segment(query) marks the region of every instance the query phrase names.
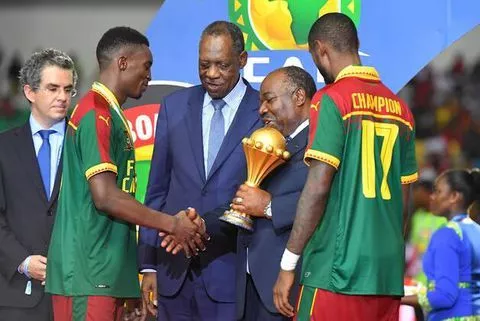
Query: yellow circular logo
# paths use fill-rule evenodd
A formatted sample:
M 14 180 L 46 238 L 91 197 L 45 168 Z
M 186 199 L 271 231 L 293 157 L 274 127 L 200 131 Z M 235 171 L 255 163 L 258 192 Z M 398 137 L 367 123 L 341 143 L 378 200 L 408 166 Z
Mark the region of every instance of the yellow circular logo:
M 244 34 L 247 50 L 287 50 L 304 49 L 308 48 L 308 35 L 310 28 L 317 18 L 326 13 L 333 12 L 342 12 L 346 14 L 358 25 L 360 14 L 360 0 L 265 0 L 229 0 L 229 14 L 231 21 L 235 23 L 240 27 Z

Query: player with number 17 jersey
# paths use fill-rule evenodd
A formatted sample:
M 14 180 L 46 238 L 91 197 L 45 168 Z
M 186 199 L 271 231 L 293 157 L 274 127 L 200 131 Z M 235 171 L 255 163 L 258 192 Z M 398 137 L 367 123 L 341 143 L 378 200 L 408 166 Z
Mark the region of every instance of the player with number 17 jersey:
M 327 163 L 337 169 L 331 188 L 327 206 L 323 218 L 303 253 L 302 285 L 322 289 L 337 293 L 357 295 L 378 295 L 403 296 L 404 257 L 402 184 L 409 184 L 418 179 L 414 142 L 415 133 L 413 117 L 408 107 L 382 83 L 376 70 L 372 67 L 358 66 L 348 66 L 340 72 L 334 83 L 323 89 L 316 95 L 317 101 L 312 101 L 310 143 L 304 159 L 307 163 L 313 159 Z

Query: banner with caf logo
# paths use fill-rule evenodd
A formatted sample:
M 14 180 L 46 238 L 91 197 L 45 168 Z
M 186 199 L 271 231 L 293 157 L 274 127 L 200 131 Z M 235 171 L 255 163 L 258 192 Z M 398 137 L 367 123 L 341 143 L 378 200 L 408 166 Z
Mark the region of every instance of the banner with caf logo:
M 152 71 L 153 81 L 140 101 L 128 100 L 126 114 L 132 129 L 137 158 L 138 199 L 143 200 L 149 171 L 158 111 L 162 97 L 176 89 L 198 83 L 198 45 L 202 30 L 210 23 L 216 20 L 227 20 L 237 24 L 244 34 L 246 49 L 250 54 L 242 75 L 256 88 L 270 71 L 286 65 L 299 65 L 313 75 L 318 87 L 323 87 L 323 79 L 316 69 L 308 52 L 307 37 L 311 24 L 321 15 L 330 12 L 341 12 L 349 16 L 358 28 L 360 40 L 360 53 L 363 64 L 376 66 L 383 81 L 396 92 L 423 67 L 442 51 L 463 35 L 478 25 L 480 21 L 480 1 L 474 0 L 301 0 L 167 0 L 160 8 L 147 31 L 154 57 Z

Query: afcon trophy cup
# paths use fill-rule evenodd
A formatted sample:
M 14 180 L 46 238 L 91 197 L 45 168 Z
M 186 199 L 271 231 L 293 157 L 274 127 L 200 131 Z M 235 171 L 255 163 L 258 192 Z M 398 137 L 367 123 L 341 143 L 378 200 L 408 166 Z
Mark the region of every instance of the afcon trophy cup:
M 258 187 L 263 179 L 274 169 L 288 160 L 290 156 L 289 152 L 285 150 L 286 146 L 286 141 L 283 135 L 276 129 L 272 127 L 264 127 L 253 132 L 250 138 L 243 138 L 242 143 L 246 158 L 247 168 L 247 179 L 245 184 L 252 187 Z M 220 219 L 221 220 L 232 224 L 253 232 L 253 220 L 249 215 L 229 208 Z

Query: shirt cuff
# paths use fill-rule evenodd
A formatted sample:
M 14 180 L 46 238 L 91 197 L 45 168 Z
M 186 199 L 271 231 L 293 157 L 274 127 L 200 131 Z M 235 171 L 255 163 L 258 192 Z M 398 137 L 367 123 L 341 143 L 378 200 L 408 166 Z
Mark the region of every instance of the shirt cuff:
M 31 260 L 31 256 L 29 256 L 18 266 L 17 271 L 21 274 L 23 274 L 29 278 L 30 278 L 30 276 L 28 272 L 28 268 L 30 260 Z
M 144 273 L 156 273 L 157 271 L 153 269 L 143 269 L 139 272 L 143 274 Z

